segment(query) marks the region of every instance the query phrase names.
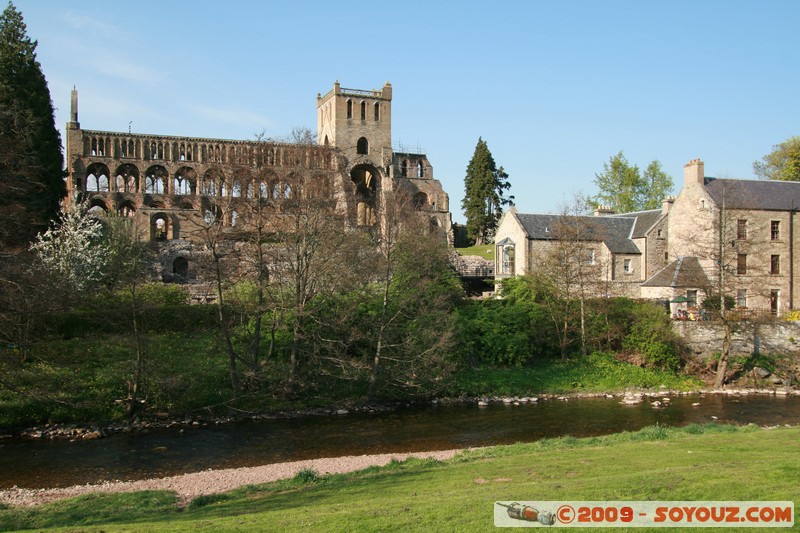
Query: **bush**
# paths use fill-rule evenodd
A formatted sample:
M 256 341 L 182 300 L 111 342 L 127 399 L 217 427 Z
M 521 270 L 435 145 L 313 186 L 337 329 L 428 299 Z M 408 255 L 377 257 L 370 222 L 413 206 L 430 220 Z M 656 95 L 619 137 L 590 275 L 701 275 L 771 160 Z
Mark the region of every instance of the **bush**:
M 646 366 L 675 371 L 680 367 L 681 361 L 677 342 L 677 338 L 673 332 L 670 320 L 662 307 L 648 302 L 637 302 L 632 318 L 633 322 L 623 341 L 623 348 L 639 353 L 643 356 Z

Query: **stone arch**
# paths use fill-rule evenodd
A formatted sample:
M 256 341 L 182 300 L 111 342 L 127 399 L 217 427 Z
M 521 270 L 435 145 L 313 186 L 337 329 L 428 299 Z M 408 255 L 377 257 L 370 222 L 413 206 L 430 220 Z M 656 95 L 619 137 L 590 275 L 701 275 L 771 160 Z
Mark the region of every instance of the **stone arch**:
M 174 240 L 179 238 L 179 223 L 174 218 L 163 212 L 154 212 L 150 218 L 150 226 L 151 240 L 158 241 Z
M 128 199 L 121 202 L 118 206 L 117 211 L 119 216 L 131 218 L 135 215 L 136 207 L 132 200 Z
M 165 167 L 158 165 L 154 165 L 145 170 L 145 194 L 167 194 L 168 190 L 167 189 L 169 174 Z
M 179 283 L 187 281 L 189 276 L 189 264 L 188 259 L 182 256 L 178 256 L 173 260 L 172 265 L 172 273 L 175 281 Z
M 217 196 L 220 183 L 224 180 L 224 176 L 221 170 L 217 168 L 210 168 L 204 173 L 203 178 L 202 195 L 207 196 Z
M 182 166 L 175 173 L 173 181 L 173 194 L 178 195 L 193 195 L 196 193 L 197 173 L 192 167 Z
M 373 226 L 377 221 L 376 215 L 378 191 L 380 187 L 379 180 L 379 172 L 373 165 L 362 164 L 354 167 L 351 171 L 350 176 L 355 185 L 356 215 L 356 223 L 360 226 Z
M 102 163 L 94 163 L 88 166 L 87 171 L 85 192 L 109 192 L 109 177 L 110 173 L 108 167 Z
M 362 155 L 367 155 L 369 152 L 369 142 L 364 136 L 358 139 L 356 148 L 357 154 Z
M 134 165 L 126 162 L 118 167 L 115 173 L 115 183 L 117 192 L 133 193 L 137 193 L 139 189 L 139 169 Z
M 417 192 L 413 197 L 413 204 L 416 209 L 421 210 L 428 208 L 428 195 L 423 192 Z
M 104 198 L 100 196 L 96 196 L 89 199 L 89 205 L 88 214 L 92 215 L 99 218 L 107 215 L 108 210 L 108 206 Z

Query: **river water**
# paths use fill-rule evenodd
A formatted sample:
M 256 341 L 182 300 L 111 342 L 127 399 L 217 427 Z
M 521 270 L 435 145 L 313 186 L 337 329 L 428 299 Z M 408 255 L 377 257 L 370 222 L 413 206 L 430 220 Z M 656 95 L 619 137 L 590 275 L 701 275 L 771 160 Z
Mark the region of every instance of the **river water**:
M 550 400 L 516 406 L 497 403 L 482 408 L 472 404 L 434 406 L 375 413 L 354 413 L 342 416 L 315 416 L 203 427 L 153 429 L 146 433 L 116 434 L 104 439 L 77 442 L 0 440 L 0 489 L 16 486 L 27 488 L 59 487 L 104 481 L 144 479 L 212 469 L 250 466 L 323 457 L 414 451 L 426 451 L 535 441 L 546 437 L 599 435 L 637 429 L 657 423 L 672 426 L 715 421 L 741 424 L 778 425 L 800 425 L 800 397 L 759 395 L 735 397 L 720 395 L 673 396 L 671 405 L 656 410 L 647 402 L 634 406 L 621 405 L 618 399 L 588 399 Z

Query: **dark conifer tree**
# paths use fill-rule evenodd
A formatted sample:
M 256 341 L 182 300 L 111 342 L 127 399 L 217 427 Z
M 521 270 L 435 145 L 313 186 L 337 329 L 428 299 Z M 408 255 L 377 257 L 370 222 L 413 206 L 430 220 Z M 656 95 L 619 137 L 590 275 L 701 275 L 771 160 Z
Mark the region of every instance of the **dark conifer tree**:
M 21 13 L 10 2 L 0 17 L 0 249 L 26 246 L 38 232 L 46 228 L 58 211 L 60 201 L 66 193 L 60 135 L 54 124 L 54 112 L 47 83 L 36 57 L 37 42 L 30 39 Z
M 504 172 L 502 166 L 498 169 L 486 142 L 479 138 L 474 154 L 467 168 L 467 173 L 465 179 L 465 195 L 461 205 L 467 220 L 467 236 L 477 244 L 484 244 L 493 240 L 497 224 L 502 214 L 502 207 L 512 203 L 514 196 L 504 197 L 504 191 L 509 190 L 508 174 Z

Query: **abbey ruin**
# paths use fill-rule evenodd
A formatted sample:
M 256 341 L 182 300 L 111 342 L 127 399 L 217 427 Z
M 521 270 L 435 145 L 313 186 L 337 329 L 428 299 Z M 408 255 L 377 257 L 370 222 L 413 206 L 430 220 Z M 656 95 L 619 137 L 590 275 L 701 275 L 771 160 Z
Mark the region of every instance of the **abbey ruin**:
M 92 210 L 131 218 L 142 239 L 153 241 L 159 257 L 158 277 L 165 281 L 185 281 L 197 278 L 193 264 L 201 243 L 193 230 L 212 220 L 221 221 L 231 239 L 235 239 L 242 208 L 255 199 L 266 201 L 277 215 L 288 202 L 300 202 L 311 198 L 327 200 L 332 216 L 341 217 L 345 230 L 362 228 L 382 231 L 384 198 L 388 192 L 402 190 L 429 219 L 431 229 L 452 244 L 452 225 L 448 199 L 425 154 L 393 151 L 391 132 L 392 85 L 387 82 L 380 90 L 343 89 L 337 81 L 326 95 L 317 94 L 317 135 L 282 143 L 266 139 L 232 140 L 90 130 L 80 128 L 77 90 L 72 90 L 70 119 L 66 129 L 66 156 L 69 200 L 87 201 Z

